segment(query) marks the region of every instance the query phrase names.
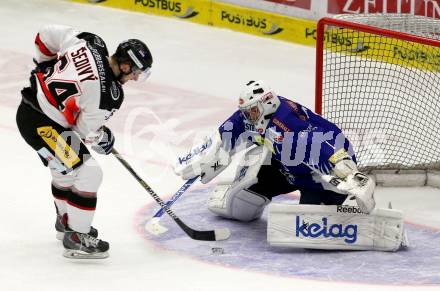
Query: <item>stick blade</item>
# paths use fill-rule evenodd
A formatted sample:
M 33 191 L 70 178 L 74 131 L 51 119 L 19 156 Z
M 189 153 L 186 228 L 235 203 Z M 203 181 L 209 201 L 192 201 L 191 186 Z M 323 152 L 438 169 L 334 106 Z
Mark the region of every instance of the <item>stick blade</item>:
M 152 234 L 156 236 L 158 236 L 168 231 L 168 229 L 160 224 L 159 222 L 159 218 L 157 217 L 153 217 L 152 219 L 147 222 L 145 226 L 145 230 Z
M 217 241 L 222 240 L 226 240 L 230 237 L 231 233 L 229 229 L 227 228 L 221 228 L 223 229 L 218 229 L 214 230 L 215 234 L 215 240 Z

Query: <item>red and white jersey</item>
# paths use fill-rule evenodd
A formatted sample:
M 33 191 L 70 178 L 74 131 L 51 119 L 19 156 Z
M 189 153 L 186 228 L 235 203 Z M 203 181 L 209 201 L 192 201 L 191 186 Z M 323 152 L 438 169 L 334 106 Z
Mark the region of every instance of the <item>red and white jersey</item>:
M 109 64 L 107 46 L 101 38 L 93 34 L 79 31 L 67 26 L 51 25 L 40 30 L 35 39 L 36 48 L 36 59 L 39 63 L 56 59 L 56 64 L 44 72 L 35 73 L 37 81 L 37 99 L 42 111 L 50 118 L 64 127 L 73 129 L 83 138 L 95 133 L 120 107 L 124 97 L 122 87 L 114 75 Z

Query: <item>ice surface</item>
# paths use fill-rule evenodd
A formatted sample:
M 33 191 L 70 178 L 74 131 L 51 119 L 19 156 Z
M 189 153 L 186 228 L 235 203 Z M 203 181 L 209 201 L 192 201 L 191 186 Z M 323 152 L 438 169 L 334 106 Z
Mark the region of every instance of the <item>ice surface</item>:
M 312 250 L 272 247 L 266 243 L 267 208 L 263 215 L 262 219 L 248 223 L 227 220 L 212 215 L 206 207 L 206 193 L 214 188 L 213 184 L 205 188 L 191 190 L 176 203 L 173 210 L 186 220 L 192 222 L 192 226 L 197 228 L 210 227 L 228 227 L 231 231 L 231 236 L 227 241 L 208 244 L 198 241 L 188 240 L 187 237 L 169 217 L 162 217 L 161 224 L 169 228 L 168 232 L 157 237 L 144 233 L 147 238 L 158 242 L 162 248 L 176 251 L 181 254 L 194 256 L 204 261 L 262 273 L 276 274 L 284 277 L 339 281 L 344 282 L 356 282 L 395 285 L 427 285 L 440 284 L 439 267 L 440 258 L 437 247 L 440 243 L 440 230 L 407 222 L 405 226 L 411 246 L 395 253 L 364 251 L 334 251 Z M 299 201 L 290 195 L 283 195 L 273 198 L 277 202 L 291 203 L 295 204 Z M 146 207 L 137 224 L 141 233 L 145 219 L 154 209 Z M 211 254 L 210 246 L 222 247 L 224 254 L 220 256 L 215 256 Z M 377 194 L 382 195 L 384 189 L 378 189 Z M 381 266 L 381 271 L 377 272 L 377 266 Z M 386 207 L 381 201 L 379 207 Z

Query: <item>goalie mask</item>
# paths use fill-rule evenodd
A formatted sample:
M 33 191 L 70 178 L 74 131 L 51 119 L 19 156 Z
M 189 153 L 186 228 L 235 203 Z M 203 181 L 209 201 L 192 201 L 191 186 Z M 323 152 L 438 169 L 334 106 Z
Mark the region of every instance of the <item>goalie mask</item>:
M 261 134 L 264 133 L 272 114 L 276 111 L 280 104 L 280 100 L 275 92 L 268 86 L 261 81 L 249 81 L 241 93 L 239 99 L 239 108 L 246 120 L 254 125 L 256 130 Z

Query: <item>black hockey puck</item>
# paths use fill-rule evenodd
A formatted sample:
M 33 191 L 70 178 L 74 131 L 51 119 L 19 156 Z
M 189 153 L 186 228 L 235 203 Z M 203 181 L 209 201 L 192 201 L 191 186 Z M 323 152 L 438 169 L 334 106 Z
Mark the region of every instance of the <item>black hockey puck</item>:
M 212 249 L 211 247 L 212 253 L 212 254 L 216 255 L 220 255 L 224 254 L 224 249 L 219 247 L 213 247 Z

